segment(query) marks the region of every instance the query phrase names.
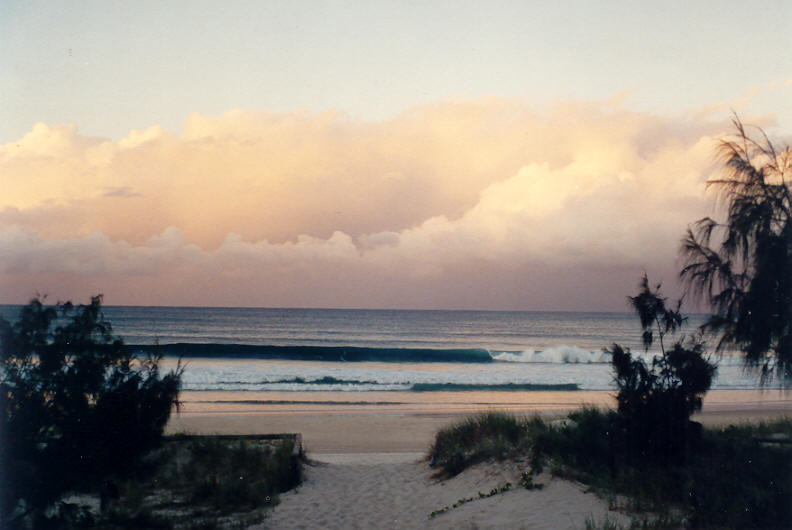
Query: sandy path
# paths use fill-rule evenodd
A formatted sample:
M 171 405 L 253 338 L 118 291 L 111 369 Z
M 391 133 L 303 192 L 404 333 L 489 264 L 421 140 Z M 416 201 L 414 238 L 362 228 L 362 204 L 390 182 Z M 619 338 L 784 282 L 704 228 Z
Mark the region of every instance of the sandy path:
M 485 465 L 472 468 L 452 479 L 440 482 L 431 478 L 432 472 L 417 453 L 396 453 L 386 454 L 369 453 L 354 455 L 313 455 L 326 463 L 306 467 L 306 481 L 295 491 L 282 495 L 280 504 L 264 523 L 253 528 L 288 529 L 323 529 L 449 528 L 460 529 L 477 528 L 584 528 L 587 516 L 599 521 L 607 515 L 612 519 L 628 524 L 629 518 L 614 512 L 608 512 L 606 503 L 591 493 L 585 493 L 582 487 L 566 481 L 541 477 L 540 482 L 548 482 L 544 489 L 531 491 L 519 488 L 484 499 L 478 499 L 430 519 L 431 512 L 453 504 L 458 500 L 486 492 L 507 482 L 518 483 L 519 471 L 512 466 Z

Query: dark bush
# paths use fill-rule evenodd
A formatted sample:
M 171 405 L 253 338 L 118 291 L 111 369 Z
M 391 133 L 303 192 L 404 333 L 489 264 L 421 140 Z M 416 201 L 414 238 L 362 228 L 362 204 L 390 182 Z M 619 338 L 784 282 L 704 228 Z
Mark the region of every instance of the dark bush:
M 602 412 L 593 408 L 584 408 L 578 411 L 570 413 L 568 417 L 572 422 L 567 426 L 556 428 L 535 429 L 532 462 L 539 472 L 543 466 L 542 455 L 556 456 L 563 455 L 567 465 L 588 474 L 595 475 L 611 471 L 612 453 L 612 445 L 611 434 L 613 430 L 614 412 Z
M 659 294 L 660 285 L 653 292 L 645 275 L 639 285 L 640 293 L 629 299 L 640 318 L 643 331 L 643 341 L 647 351 L 653 343 L 656 331 L 662 353 L 648 364 L 642 359 L 633 357 L 629 349 L 614 343 L 611 353 L 617 389 L 617 414 L 614 418 L 614 457 L 622 457 L 632 464 L 650 461 L 665 463 L 683 463 L 700 442 L 701 425 L 690 421 L 691 414 L 701 409 L 703 396 L 711 386 L 716 369 L 704 356 L 702 341 L 697 338 L 677 341 L 666 351 L 663 342 L 665 335 L 676 331 L 685 320 L 679 313 L 679 303 L 675 311 L 666 307 L 666 299 Z
M 756 441 L 757 437 L 785 430 L 792 435 L 792 425 L 787 421 L 776 422 L 772 431 L 762 433 L 769 425 L 753 425 L 731 426 L 721 430 L 707 430 L 704 435 L 703 446 L 694 468 L 695 476 L 690 489 L 689 498 L 692 509 L 691 526 L 704 527 L 719 526 L 737 528 L 790 528 L 792 519 L 792 449 L 779 445 L 766 447 Z
M 161 376 L 158 356 L 140 356 L 124 348 L 122 340 L 113 334 L 111 324 L 103 319 L 101 296 L 96 296 L 88 305 L 74 306 L 69 302 L 46 308 L 40 299 L 35 299 L 22 309 L 19 319 L 14 325 L 0 318 L 0 418 L 2 430 L 2 478 L 2 515 L 4 519 L 18 517 L 21 511 L 41 511 L 69 490 L 96 490 L 105 479 L 128 475 L 146 452 L 158 445 L 172 409 L 178 402 L 182 367 Z
M 635 465 L 622 461 L 617 448 L 613 454 L 610 449 L 619 437 L 612 428 L 618 420 L 616 412 L 585 409 L 568 415 L 573 422 L 561 427 L 538 424 L 533 428 L 532 464 L 536 472 L 549 463 L 553 472 L 589 484 L 596 490 L 626 495 L 628 509 L 635 512 L 650 511 L 661 518 L 669 515 L 675 529 L 681 526 L 696 528 L 792 528 L 792 448 L 785 443 L 772 443 L 772 440 L 788 440 L 792 433 L 792 419 L 778 420 L 771 423 L 749 424 L 718 429 L 703 429 L 698 452 L 683 465 L 662 463 L 655 460 L 642 460 Z

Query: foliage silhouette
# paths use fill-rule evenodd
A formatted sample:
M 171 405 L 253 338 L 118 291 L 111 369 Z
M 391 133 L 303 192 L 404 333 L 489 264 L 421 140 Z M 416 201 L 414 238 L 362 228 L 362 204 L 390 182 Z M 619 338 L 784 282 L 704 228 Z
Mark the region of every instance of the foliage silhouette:
M 703 329 L 720 334 L 718 351 L 733 345 L 742 350 L 747 367 L 759 370 L 763 385 L 777 375 L 786 384 L 792 383 L 792 196 L 787 178 L 792 170 L 792 150 L 788 147 L 778 148 L 759 127 L 753 135 L 735 115 L 733 122 L 737 134 L 720 142 L 719 157 L 723 164 L 723 175 L 706 183 L 715 190 L 727 213 L 725 221 L 721 223 L 709 217 L 702 218 L 689 228 L 683 241 L 681 251 L 685 264 L 680 274 L 692 294 L 709 305 L 713 312 Z
M 700 439 L 700 425 L 690 421 L 691 414 L 701 409 L 703 396 L 711 386 L 716 369 L 704 356 L 704 348 L 700 337 L 682 338 L 666 350 L 663 341 L 666 334 L 676 332 L 686 320 L 680 313 L 681 301 L 672 310 L 666 306 L 667 299 L 660 294 L 660 284 L 653 291 L 645 274 L 639 284 L 639 294 L 628 299 L 639 316 L 643 333 L 643 341 L 646 353 L 653 344 L 655 328 L 660 343 L 661 355 L 653 358 L 649 366 L 643 359 L 633 357 L 629 349 L 614 343 L 611 351 L 617 389 L 617 414 L 613 417 L 615 433 L 614 458 L 622 454 L 630 463 L 637 464 L 646 461 L 673 463 L 683 463 Z
M 783 419 L 767 423 L 746 423 L 736 426 L 702 429 L 699 451 L 682 465 L 656 461 L 631 465 L 614 455 L 614 440 L 617 436 L 613 427 L 615 412 L 586 408 L 569 414 L 570 421 L 558 427 L 539 421 L 533 423 L 530 446 L 532 469 L 548 467 L 552 473 L 585 483 L 636 516 L 629 528 L 792 528 L 792 448 L 785 444 L 763 444 L 756 441 L 778 433 L 792 434 L 792 419 Z M 612 497 L 613 493 L 623 495 L 622 499 Z
M 122 340 L 113 334 L 111 323 L 105 320 L 101 308 L 102 296 L 95 296 L 88 305 L 75 306 L 68 302 L 47 308 L 38 297 L 23 308 L 18 321 L 14 325 L 0 318 L 0 404 L 2 436 L 1 453 L 2 515 L 8 524 L 23 511 L 38 515 L 67 491 L 98 488 L 103 480 L 130 474 L 144 454 L 159 444 L 172 408 L 177 405 L 183 369 L 181 365 L 164 375 L 159 374 L 159 356 L 137 354 L 124 347 Z

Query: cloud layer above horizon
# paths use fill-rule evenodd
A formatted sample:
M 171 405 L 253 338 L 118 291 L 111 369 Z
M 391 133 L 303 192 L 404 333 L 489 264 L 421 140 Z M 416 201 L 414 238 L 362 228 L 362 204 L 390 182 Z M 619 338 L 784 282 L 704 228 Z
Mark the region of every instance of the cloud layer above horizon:
M 81 136 L 74 125 L 39 124 L 19 140 L 0 146 L 3 193 L 0 197 L 0 290 L 6 303 L 21 303 L 37 291 L 82 301 L 99 291 L 113 304 L 620 310 L 643 269 L 674 285 L 676 250 L 686 225 L 713 211 L 703 185 L 714 170 L 713 149 L 729 123 L 709 120 L 706 114 L 665 117 L 624 110 L 615 103 L 565 102 L 536 110 L 521 101 L 490 99 L 422 105 L 382 122 L 356 121 L 341 113 L 234 111 L 216 117 L 192 114 L 179 135 L 156 125 L 117 141 Z

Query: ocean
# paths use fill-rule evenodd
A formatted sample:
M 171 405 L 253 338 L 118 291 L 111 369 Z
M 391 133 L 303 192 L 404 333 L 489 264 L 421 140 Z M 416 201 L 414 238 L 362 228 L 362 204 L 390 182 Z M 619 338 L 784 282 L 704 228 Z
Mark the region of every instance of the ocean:
M 166 367 L 175 366 L 179 358 L 184 366 L 183 399 L 187 412 L 253 412 L 286 413 L 325 410 L 336 412 L 374 408 L 418 412 L 425 410 L 469 410 L 489 406 L 511 409 L 539 408 L 570 402 L 598 402 L 614 390 L 609 354 L 602 350 L 617 342 L 649 360 L 657 351 L 644 353 L 638 319 L 633 313 L 617 313 L 375 310 L 104 306 L 105 317 L 128 345 L 147 350 L 157 343 Z M 759 389 L 756 376 L 744 372 L 739 356 L 712 357 L 719 369 L 712 389 L 723 390 Z M 20 306 L 0 306 L 0 316 L 14 321 Z M 703 316 L 691 316 L 686 327 L 690 333 L 703 322 Z

